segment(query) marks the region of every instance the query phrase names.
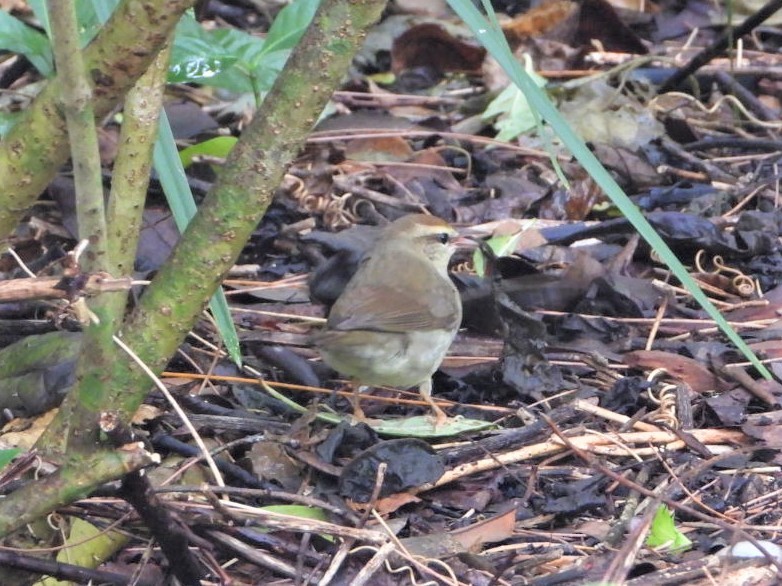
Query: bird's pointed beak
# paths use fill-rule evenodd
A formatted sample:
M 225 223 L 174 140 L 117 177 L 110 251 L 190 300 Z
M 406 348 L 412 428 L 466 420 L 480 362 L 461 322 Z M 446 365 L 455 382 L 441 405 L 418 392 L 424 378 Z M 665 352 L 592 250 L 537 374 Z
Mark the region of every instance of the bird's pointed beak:
M 477 248 L 478 244 L 476 240 L 470 237 L 460 235 L 452 240 L 451 243 L 457 251 L 471 251 Z

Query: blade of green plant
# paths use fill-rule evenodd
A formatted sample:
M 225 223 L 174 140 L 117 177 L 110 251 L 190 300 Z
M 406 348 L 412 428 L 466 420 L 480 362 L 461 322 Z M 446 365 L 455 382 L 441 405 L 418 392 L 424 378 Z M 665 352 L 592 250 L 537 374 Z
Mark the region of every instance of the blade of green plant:
M 451 418 L 443 424 L 435 427 L 430 417 L 422 415 L 409 417 L 401 419 L 385 420 L 370 424 L 371 428 L 380 435 L 386 437 L 401 437 L 428 439 L 430 440 L 451 437 L 462 434 L 498 428 L 492 422 L 461 417 Z
M 161 111 L 158 136 L 154 149 L 153 162 L 180 233 L 184 231 L 197 210 L 176 146 L 171 128 L 165 112 Z M 237 365 L 241 366 L 241 356 L 238 337 L 223 289 L 218 289 L 210 302 L 210 308 L 215 319 L 220 334 L 230 357 Z
M 27 25 L 4 10 L 0 10 L 0 49 L 11 51 L 25 56 L 42 75 L 47 77 L 52 75 L 54 71 L 53 58 L 50 43 L 48 37 Z
M 329 521 L 329 517 L 327 513 L 324 509 L 302 505 L 269 505 L 260 508 L 264 511 L 294 516 L 305 519 L 311 519 L 319 521 Z M 325 534 L 318 534 L 324 539 L 331 542 L 336 541 L 333 536 Z M 260 527 L 259 530 L 263 532 L 270 532 L 270 530 Z
M 510 78 L 524 93 L 532 107 L 538 111 L 591 176 L 669 268 L 698 303 L 717 324 L 729 339 L 765 378 L 771 379 L 771 374 L 705 295 L 670 248 L 646 220 L 638 208 L 629 199 L 607 171 L 560 115 L 548 97 L 526 73 L 520 63 L 514 57 L 503 35 L 495 30 L 486 19 L 475 7 L 470 0 L 448 0 L 448 4 L 464 21 Z
M 269 505 L 259 508 L 263 511 L 296 517 L 303 519 L 308 519 L 325 522 L 329 520 L 327 512 L 321 508 L 311 507 L 303 505 Z M 265 526 L 261 523 L 252 529 L 260 533 L 271 533 L 276 530 Z M 336 541 L 332 535 L 318 533 L 318 535 L 327 541 L 332 542 Z

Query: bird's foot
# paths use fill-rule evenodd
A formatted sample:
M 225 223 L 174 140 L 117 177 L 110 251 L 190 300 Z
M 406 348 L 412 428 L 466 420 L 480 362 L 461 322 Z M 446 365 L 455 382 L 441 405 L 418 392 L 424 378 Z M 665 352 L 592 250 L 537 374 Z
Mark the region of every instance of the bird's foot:
M 446 413 L 442 409 L 435 405 L 433 405 L 433 413 L 426 418 L 431 421 L 434 428 L 436 430 L 448 423 L 450 419 Z
M 363 423 L 370 426 L 382 424 L 380 423 L 384 422 L 380 419 L 376 419 L 367 417 L 362 409 L 359 408 L 354 410 L 353 414 L 349 418 L 351 425 L 355 425 L 359 423 Z

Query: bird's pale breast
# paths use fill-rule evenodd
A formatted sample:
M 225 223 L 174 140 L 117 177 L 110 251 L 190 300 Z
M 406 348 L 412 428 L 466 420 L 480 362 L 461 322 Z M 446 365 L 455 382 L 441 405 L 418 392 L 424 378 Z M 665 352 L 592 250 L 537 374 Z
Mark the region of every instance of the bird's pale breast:
M 455 331 L 437 330 L 390 334 L 364 331 L 328 332 L 318 342 L 323 358 L 330 366 L 344 375 L 354 379 L 362 384 L 395 386 L 405 388 L 416 386 L 429 379 L 442 361 L 455 335 Z

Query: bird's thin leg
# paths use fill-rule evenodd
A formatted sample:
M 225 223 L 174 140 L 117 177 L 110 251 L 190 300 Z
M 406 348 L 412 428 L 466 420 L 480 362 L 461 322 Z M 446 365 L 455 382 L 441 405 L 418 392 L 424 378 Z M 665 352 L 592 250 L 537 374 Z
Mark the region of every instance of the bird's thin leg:
M 352 393 L 350 401 L 353 408 L 353 418 L 360 422 L 366 422 L 367 418 L 363 410 L 360 405 L 360 385 L 354 382 L 351 386 L 352 386 Z
M 447 422 L 448 418 L 447 414 L 435 403 L 431 396 L 432 388 L 432 383 L 431 379 L 429 379 L 419 385 L 419 391 L 421 395 L 431 408 L 434 414 L 434 427 L 437 428 L 443 425 Z

